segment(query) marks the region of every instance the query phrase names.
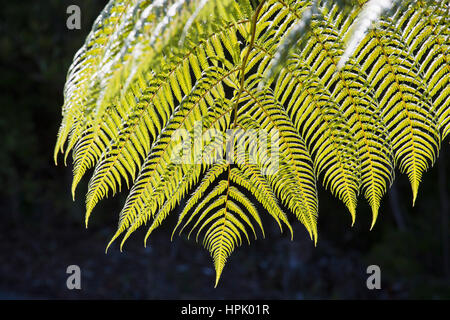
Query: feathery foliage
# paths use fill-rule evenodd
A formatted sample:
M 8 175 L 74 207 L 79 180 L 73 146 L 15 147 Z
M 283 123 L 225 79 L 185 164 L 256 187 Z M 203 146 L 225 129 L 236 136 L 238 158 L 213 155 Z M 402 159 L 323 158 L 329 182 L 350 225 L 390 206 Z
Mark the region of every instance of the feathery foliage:
M 293 230 L 283 207 L 292 212 L 316 243 L 318 210 L 317 183 L 321 183 L 345 204 L 354 222 L 358 197 L 361 192 L 371 206 L 374 226 L 382 198 L 393 181 L 395 167 L 409 177 L 414 205 L 422 176 L 436 161 L 442 141 L 450 132 L 450 26 L 449 1 L 398 1 L 368 28 L 359 26 L 370 1 L 360 0 L 342 5 L 332 0 L 244 0 L 111 0 L 97 19 L 84 45 L 77 53 L 69 70 L 64 92 L 63 117 L 55 149 L 55 163 L 59 152 L 73 156 L 74 170 L 72 194 L 88 169 L 94 168 L 86 199 L 86 227 L 91 213 L 100 200 L 121 190 L 123 182 L 131 189 L 120 215 L 118 229 L 111 242 L 123 234 L 121 247 L 134 230 L 149 223 L 145 241 L 183 199 L 189 198 L 181 211 L 174 233 L 189 230 L 211 253 L 216 271 L 216 286 L 228 258 L 237 245 L 264 232 L 260 214 L 270 214 L 282 229 Z M 251 138 L 257 130 L 271 133 L 271 155 Z M 204 138 L 205 142 L 186 155 L 182 152 L 190 140 L 180 136 L 180 131 Z M 223 140 L 210 132 L 233 132 Z M 223 157 L 230 150 L 236 150 L 233 162 Z M 254 200 L 258 201 L 265 210 L 259 213 Z

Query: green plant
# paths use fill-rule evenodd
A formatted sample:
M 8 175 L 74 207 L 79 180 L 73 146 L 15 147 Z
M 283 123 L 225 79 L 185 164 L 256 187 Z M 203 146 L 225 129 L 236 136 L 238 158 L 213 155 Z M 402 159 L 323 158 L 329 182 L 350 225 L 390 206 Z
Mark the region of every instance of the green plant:
M 341 59 L 357 19 L 367 0 L 341 7 L 332 1 L 268 0 L 256 1 L 211 0 L 207 1 L 171 0 L 154 1 L 136 0 L 123 1 L 112 0 L 97 20 L 85 44 L 76 55 L 68 74 L 64 95 L 63 117 L 55 150 L 55 162 L 59 151 L 73 155 L 74 163 L 73 193 L 87 169 L 94 167 L 86 202 L 86 226 L 93 208 L 102 198 L 121 189 L 122 184 L 133 185 L 120 216 L 118 229 L 110 243 L 123 233 L 122 245 L 132 232 L 144 224 L 150 224 L 145 240 L 196 184 L 195 190 L 182 210 L 174 232 L 191 225 L 191 231 L 204 232 L 204 245 L 211 252 L 216 270 L 216 286 L 226 260 L 250 229 L 256 237 L 255 222 L 264 234 L 258 211 L 246 192 L 251 193 L 280 225 L 292 229 L 278 199 L 304 224 L 313 240 L 317 241 L 316 223 L 318 208 L 316 185 L 318 180 L 347 206 L 354 222 L 358 195 L 362 192 L 372 208 L 373 225 L 377 217 L 381 199 L 394 178 L 394 167 L 408 175 L 415 202 L 422 175 L 435 161 L 442 141 L 450 131 L 449 84 L 449 1 L 406 1 L 376 21 L 377 26 L 366 31 L 345 59 Z M 211 130 L 239 129 L 228 142 L 212 139 L 199 150 L 189 153 L 187 161 L 177 162 L 171 156 L 180 154 L 180 140 L 174 138 L 180 128 L 192 134 L 206 134 Z M 257 147 L 254 162 L 247 161 L 245 153 L 255 148 L 241 133 L 262 130 L 278 133 L 269 147 L 278 146 L 277 174 L 267 174 L 272 165 L 262 147 Z M 236 164 L 221 160 L 219 151 L 235 145 L 243 147 L 236 155 Z

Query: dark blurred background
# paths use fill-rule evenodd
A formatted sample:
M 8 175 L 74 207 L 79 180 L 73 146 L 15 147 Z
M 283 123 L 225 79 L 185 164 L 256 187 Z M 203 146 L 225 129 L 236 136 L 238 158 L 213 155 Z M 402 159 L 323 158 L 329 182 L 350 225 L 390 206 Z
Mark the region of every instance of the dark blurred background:
M 139 231 L 129 239 L 122 254 L 115 245 L 106 256 L 104 250 L 115 229 L 126 193 L 102 202 L 94 212 L 89 229 L 84 228 L 84 196 L 88 179 L 83 180 L 74 203 L 70 194 L 71 166 L 54 165 L 52 155 L 58 127 L 61 119 L 62 94 L 67 70 L 76 51 L 81 46 L 93 23 L 106 1 L 78 1 L 49 0 L 26 2 L 22 1 L 10 2 L 0 10 L 0 230 L 0 298 L 75 299 L 135 298 L 148 299 L 349 299 L 450 298 L 449 271 L 449 208 L 450 154 L 449 141 L 444 141 L 439 161 L 424 177 L 416 207 L 412 208 L 412 196 L 406 176 L 399 174 L 388 195 L 384 198 L 379 218 L 373 230 L 369 231 L 371 216 L 369 208 L 362 198 L 359 203 L 356 224 L 351 228 L 351 219 L 343 204 L 320 188 L 319 239 L 317 247 L 313 246 L 303 226 L 293 221 L 295 234 L 292 243 L 287 233 L 280 236 L 276 224 L 269 220 L 265 221 L 266 238 L 238 248 L 229 260 L 218 287 L 214 289 L 214 271 L 209 253 L 194 241 L 179 237 L 170 242 L 170 234 L 176 220 L 176 212 L 152 236 L 146 249 L 142 246 L 145 230 Z M 71 4 L 79 4 L 82 14 L 82 29 L 70 31 L 66 27 L 66 8 Z M 79 265 L 82 273 L 82 290 L 68 290 L 66 286 L 66 268 L 71 264 Z M 367 290 L 367 267 L 373 263 L 381 268 L 381 290 Z

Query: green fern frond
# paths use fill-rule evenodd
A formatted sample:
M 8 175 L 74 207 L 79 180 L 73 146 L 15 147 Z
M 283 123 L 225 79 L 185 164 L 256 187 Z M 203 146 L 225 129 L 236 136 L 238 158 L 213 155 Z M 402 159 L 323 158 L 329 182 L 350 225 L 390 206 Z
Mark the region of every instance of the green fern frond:
M 315 177 L 310 161 L 310 156 L 303 140 L 299 135 L 285 111 L 273 98 L 273 95 L 269 92 L 265 92 L 253 88 L 249 85 L 250 89 L 245 88 L 242 100 L 243 104 L 238 112 L 251 114 L 267 133 L 275 128 L 279 134 L 279 142 L 280 156 L 286 163 L 281 165 L 277 173 L 270 178 L 274 184 L 272 186 L 279 194 L 285 203 L 295 214 L 300 221 L 304 224 L 313 240 L 317 241 L 317 233 L 316 224 L 318 204 Z
M 285 225 L 294 236 L 287 212 L 291 212 L 306 228 L 312 240 L 317 244 L 318 182 L 346 205 L 354 224 L 359 193 L 363 194 L 372 209 L 372 229 L 379 213 L 382 199 L 393 180 L 395 168 L 410 179 L 414 206 L 423 175 L 436 161 L 441 145 L 450 132 L 450 5 L 448 1 L 387 1 L 377 20 L 365 18 L 366 6 L 375 2 L 363 0 L 347 2 L 327 0 L 262 0 L 258 1 L 212 0 L 111 0 L 97 19 L 84 45 L 76 54 L 67 76 L 61 122 L 54 153 L 55 161 L 61 151 L 66 159 L 72 153 L 74 173 L 72 194 L 90 167 L 94 169 L 86 197 L 86 226 L 93 210 L 100 200 L 121 191 L 123 183 L 131 189 L 120 215 L 117 230 L 107 248 L 122 234 L 120 249 L 136 229 L 148 224 L 145 241 L 180 204 L 180 213 L 172 234 L 186 232 L 188 239 L 193 233 L 211 253 L 216 271 L 216 287 L 228 258 L 237 246 L 264 233 L 262 214 L 270 214 L 282 231 Z

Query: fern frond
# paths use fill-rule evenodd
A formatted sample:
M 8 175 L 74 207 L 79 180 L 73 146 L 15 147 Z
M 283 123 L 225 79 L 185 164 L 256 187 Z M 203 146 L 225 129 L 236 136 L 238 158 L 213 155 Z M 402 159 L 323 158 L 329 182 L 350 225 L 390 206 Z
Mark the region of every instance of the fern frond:
M 302 61 L 299 56 L 293 55 L 286 68 L 281 71 L 275 86 L 275 95 L 280 103 L 285 104 L 293 122 L 306 141 L 314 161 L 315 171 L 317 175 L 324 173 L 324 185 L 329 188 L 336 196 L 344 202 L 352 216 L 352 224 L 355 220 L 357 201 L 360 184 L 360 177 L 354 173 L 358 171 L 357 149 L 355 148 L 356 142 L 350 132 L 350 128 L 341 114 L 339 107 L 330 96 L 330 92 L 325 88 L 318 77 L 305 67 L 301 65 Z
M 320 182 L 346 205 L 354 224 L 359 193 L 363 194 L 372 209 L 372 229 L 377 218 L 382 198 L 393 180 L 395 168 L 408 176 L 415 204 L 422 175 L 436 162 L 442 142 L 450 132 L 450 9 L 448 1 L 383 1 L 381 7 L 394 7 L 374 19 L 364 14 L 376 1 L 360 0 L 344 6 L 333 0 L 263 0 L 259 1 L 211 0 L 111 0 L 96 21 L 84 45 L 76 54 L 67 76 L 62 117 L 54 153 L 55 163 L 59 152 L 64 153 L 64 161 L 72 153 L 74 173 L 72 195 L 88 169 L 94 168 L 86 198 L 86 227 L 93 209 L 101 199 L 119 192 L 124 184 L 131 189 L 120 215 L 118 227 L 106 249 L 122 234 L 120 249 L 136 229 L 148 224 L 144 245 L 151 234 L 186 197 L 172 235 L 188 229 L 187 236 L 203 237 L 203 245 L 211 253 L 216 271 L 216 287 L 230 254 L 253 234 L 264 233 L 261 216 L 268 212 L 283 231 L 283 224 L 293 233 L 285 208 L 305 226 L 313 242 L 317 242 L 318 201 L 316 184 Z
M 291 233 L 291 240 L 293 236 L 292 227 L 289 222 L 286 215 L 280 207 L 271 187 L 268 182 L 254 166 L 248 164 L 243 166 L 242 170 L 235 168 L 231 169 L 230 178 L 233 182 L 254 194 L 257 200 L 261 203 L 277 222 L 281 231 L 283 231 L 281 221 L 288 227 Z
M 91 79 L 95 74 L 98 69 L 103 57 L 108 40 L 117 29 L 119 22 L 127 10 L 132 5 L 132 1 L 117 1 L 111 0 L 107 5 L 95 22 L 91 32 L 87 38 L 85 44 L 75 55 L 74 60 L 69 70 L 64 90 L 65 102 L 62 110 L 63 120 L 59 130 L 54 154 L 55 162 L 57 161 L 57 153 L 64 150 L 63 147 L 69 134 L 75 135 L 77 138 L 76 130 L 83 122 L 82 116 L 86 106 L 86 97 L 84 96 L 88 89 Z M 77 139 L 72 139 L 74 145 Z
M 252 115 L 266 132 L 270 132 L 273 128 L 279 133 L 279 140 L 280 156 L 285 160 L 286 164 L 280 166 L 284 167 L 270 177 L 272 183 L 277 183 L 278 185 L 271 184 L 279 193 L 279 195 L 294 212 L 298 219 L 305 225 L 313 240 L 317 241 L 317 233 L 316 224 L 318 205 L 315 177 L 310 161 L 311 158 L 307 150 L 303 140 L 299 135 L 283 108 L 273 99 L 272 93 L 258 90 L 253 86 L 249 85 L 249 88 L 244 88 L 245 93 L 242 97 L 242 103 L 246 103 L 239 110 L 240 113 L 247 113 Z
M 410 181 L 413 193 L 413 205 L 416 199 L 418 188 L 422 175 L 435 160 L 440 146 L 440 138 L 432 110 L 431 101 L 426 98 L 427 90 L 421 82 L 421 75 L 414 72 L 414 61 L 407 56 L 400 54 L 409 50 L 401 47 L 402 40 L 397 38 L 390 39 L 386 47 L 387 40 L 382 39 L 390 35 L 395 38 L 395 34 L 385 31 L 382 38 L 378 31 L 374 29 L 371 38 L 367 37 L 372 43 L 365 44 L 364 50 L 358 51 L 362 70 L 368 74 L 368 81 L 375 87 L 375 94 L 381 106 L 383 122 L 385 123 L 393 149 L 395 159 L 401 171 L 407 173 Z
M 220 161 L 220 162 L 211 167 L 205 175 L 200 184 L 196 190 L 192 195 L 180 214 L 177 224 L 173 230 L 172 237 L 179 226 L 180 226 L 188 212 L 195 206 L 202 197 L 207 188 L 214 182 L 217 177 L 228 168 L 228 164 L 224 161 Z M 215 192 L 209 194 L 210 198 L 206 197 L 202 202 L 202 203 L 197 206 L 195 211 L 191 215 L 189 219 L 179 233 L 181 234 L 182 231 L 204 206 L 204 205 L 214 197 L 216 193 L 220 193 L 224 191 L 224 185 L 219 184 L 216 188 Z
M 393 179 L 393 162 L 391 158 L 391 151 L 385 127 L 380 116 L 380 108 L 365 79 L 359 68 L 350 62 L 342 69 L 337 68 L 337 61 L 342 51 L 342 44 L 339 40 L 345 31 L 339 29 L 340 18 L 335 7 L 327 12 L 322 13 L 324 20 L 313 23 L 311 39 L 306 45 L 300 56 L 304 63 L 311 66 L 315 73 L 320 79 L 323 85 L 330 93 L 330 97 L 339 107 L 339 113 L 349 127 L 351 136 L 355 139 L 358 152 L 359 167 L 358 169 L 364 194 L 372 209 L 373 216 L 372 227 L 376 220 L 381 199 Z

